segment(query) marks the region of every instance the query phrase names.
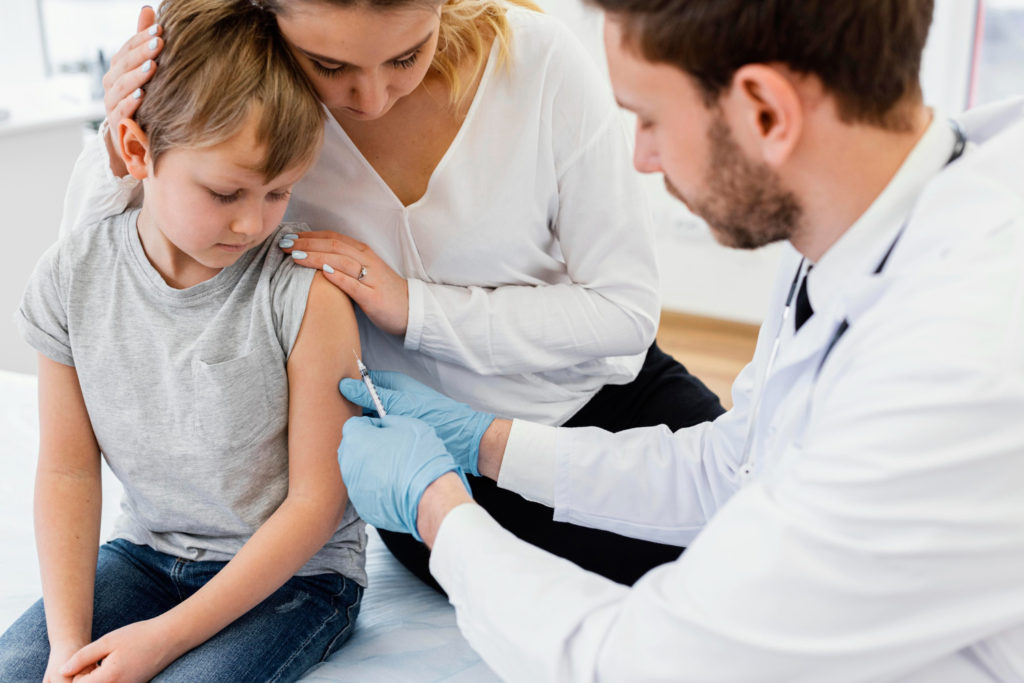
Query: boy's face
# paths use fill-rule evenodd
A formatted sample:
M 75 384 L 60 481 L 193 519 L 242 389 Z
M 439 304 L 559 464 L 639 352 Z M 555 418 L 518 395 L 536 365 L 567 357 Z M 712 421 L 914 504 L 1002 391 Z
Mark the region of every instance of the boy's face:
M 253 169 L 262 160 L 263 150 L 255 141 L 256 117 L 251 115 L 243 129 L 229 140 L 214 146 L 197 149 L 171 149 L 161 156 L 157 174 L 148 161 L 148 174 L 144 181 L 145 199 L 139 221 L 139 234 L 148 257 L 172 286 L 187 287 L 207 279 L 236 261 L 245 251 L 262 243 L 279 225 L 285 212 L 292 187 L 303 175 L 306 165 L 287 170 L 269 182 Z

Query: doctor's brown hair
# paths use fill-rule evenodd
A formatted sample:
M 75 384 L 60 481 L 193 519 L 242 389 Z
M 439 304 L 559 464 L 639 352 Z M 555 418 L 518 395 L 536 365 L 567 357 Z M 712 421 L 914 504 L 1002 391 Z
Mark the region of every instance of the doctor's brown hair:
M 799 73 L 816 76 L 836 101 L 840 118 L 847 123 L 863 123 L 894 130 L 905 129 L 909 124 L 906 111 L 921 100 L 919 77 L 921 58 L 932 17 L 933 0 L 588 0 L 621 23 L 625 43 L 648 61 L 675 65 L 695 79 L 709 107 L 729 88 L 735 72 L 745 64 L 780 63 Z
M 158 66 L 135 117 L 147 137 L 155 170 L 161 154 L 175 148 L 193 149 L 213 146 L 229 139 L 242 130 L 251 113 L 257 112 L 256 140 L 264 149 L 263 161 L 256 170 L 268 181 L 288 170 L 313 161 L 322 140 L 324 114 L 320 102 L 278 31 L 274 19 L 247 0 L 163 0 L 157 18 L 164 31 L 165 46 L 157 61 Z

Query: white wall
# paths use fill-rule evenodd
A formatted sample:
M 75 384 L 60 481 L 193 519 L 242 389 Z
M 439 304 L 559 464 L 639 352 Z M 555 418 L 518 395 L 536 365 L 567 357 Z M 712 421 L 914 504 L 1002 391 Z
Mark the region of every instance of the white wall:
M 3 100 L 3 92 L 14 82 L 29 80 L 37 80 L 44 76 L 44 63 L 37 16 L 36 0 L 0 0 L 1 7 L 0 12 L 0 100 Z
M 0 368 L 20 372 L 36 372 L 36 353 L 17 333 L 13 319 L 26 284 L 37 260 L 57 238 L 62 211 L 63 195 L 74 162 L 82 143 L 82 128 L 79 121 L 73 120 L 23 129 L 16 134 L 5 135 L 0 131 L 0 205 L 3 209 L 2 228 L 5 244 L 0 253 Z

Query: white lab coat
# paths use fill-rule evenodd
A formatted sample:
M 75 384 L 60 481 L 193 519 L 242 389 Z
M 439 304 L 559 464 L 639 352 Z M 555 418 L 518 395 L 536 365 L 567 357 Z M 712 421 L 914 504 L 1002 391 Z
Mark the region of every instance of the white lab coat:
M 780 327 L 783 304 L 800 258 L 794 251 L 783 260 L 776 292 L 753 359 L 735 383 L 734 409 L 714 422 L 673 433 L 663 428 L 639 429 L 613 435 L 594 429 L 558 429 L 516 422 L 499 484 L 553 505 L 556 518 L 643 538 L 691 545 L 679 561 L 653 570 L 629 590 L 529 546 L 503 531 L 478 506 L 460 506 L 443 521 L 432 555 L 431 569 L 456 605 L 460 629 L 494 669 L 508 680 L 716 681 L 1024 681 L 1024 101 L 972 113 L 962 120 L 971 143 L 965 158 L 944 168 L 955 139 L 945 121 L 936 119 L 883 194 L 812 270 L 808 288 L 815 313 L 798 334 Z M 753 441 L 750 477 L 741 466 L 752 403 L 760 391 L 765 394 Z M 881 276 L 872 273 L 903 223 L 907 226 Z M 819 371 L 826 348 L 844 318 L 851 324 Z M 781 350 L 766 382 L 765 367 L 777 332 Z

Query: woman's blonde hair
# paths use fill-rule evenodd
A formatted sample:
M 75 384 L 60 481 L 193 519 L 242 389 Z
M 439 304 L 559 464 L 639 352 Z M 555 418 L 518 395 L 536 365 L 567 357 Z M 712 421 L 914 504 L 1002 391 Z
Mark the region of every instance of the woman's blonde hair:
M 499 61 L 506 64 L 511 54 L 511 30 L 505 13 L 509 4 L 540 12 L 540 8 L 530 0 L 298 0 L 304 2 L 315 2 L 344 7 L 364 7 L 375 10 L 389 10 L 418 5 L 436 7 L 441 4 L 441 18 L 437 50 L 430 68 L 442 77 L 449 88 L 451 106 L 456 107 L 463 106 L 469 84 L 463 82 L 458 72 L 468 59 L 473 61 L 473 82 L 486 65 L 488 54 L 484 47 L 491 37 L 499 43 Z M 275 14 L 287 14 L 289 3 L 297 0 L 254 0 L 265 9 Z
M 531 0 L 447 0 L 442 7 L 438 49 L 433 60 L 432 67 L 448 84 L 451 97 L 450 102 L 454 107 L 462 106 L 468 84 L 460 82 L 459 69 L 466 59 L 474 59 L 473 82 L 486 65 L 488 55 L 483 46 L 491 35 L 499 43 L 499 59 L 502 64 L 509 60 L 512 48 L 511 41 L 511 31 L 506 15 L 506 4 L 513 4 L 537 11 L 541 11 Z
M 276 27 L 274 19 L 247 0 L 163 0 L 157 18 L 164 31 L 165 47 L 157 59 L 158 67 L 134 118 L 147 136 L 154 169 L 162 153 L 175 148 L 196 149 L 220 144 L 241 131 L 252 112 L 257 112 L 256 142 L 264 148 L 264 159 L 256 170 L 268 181 L 285 171 L 313 160 L 322 140 L 324 114 L 320 102 Z

